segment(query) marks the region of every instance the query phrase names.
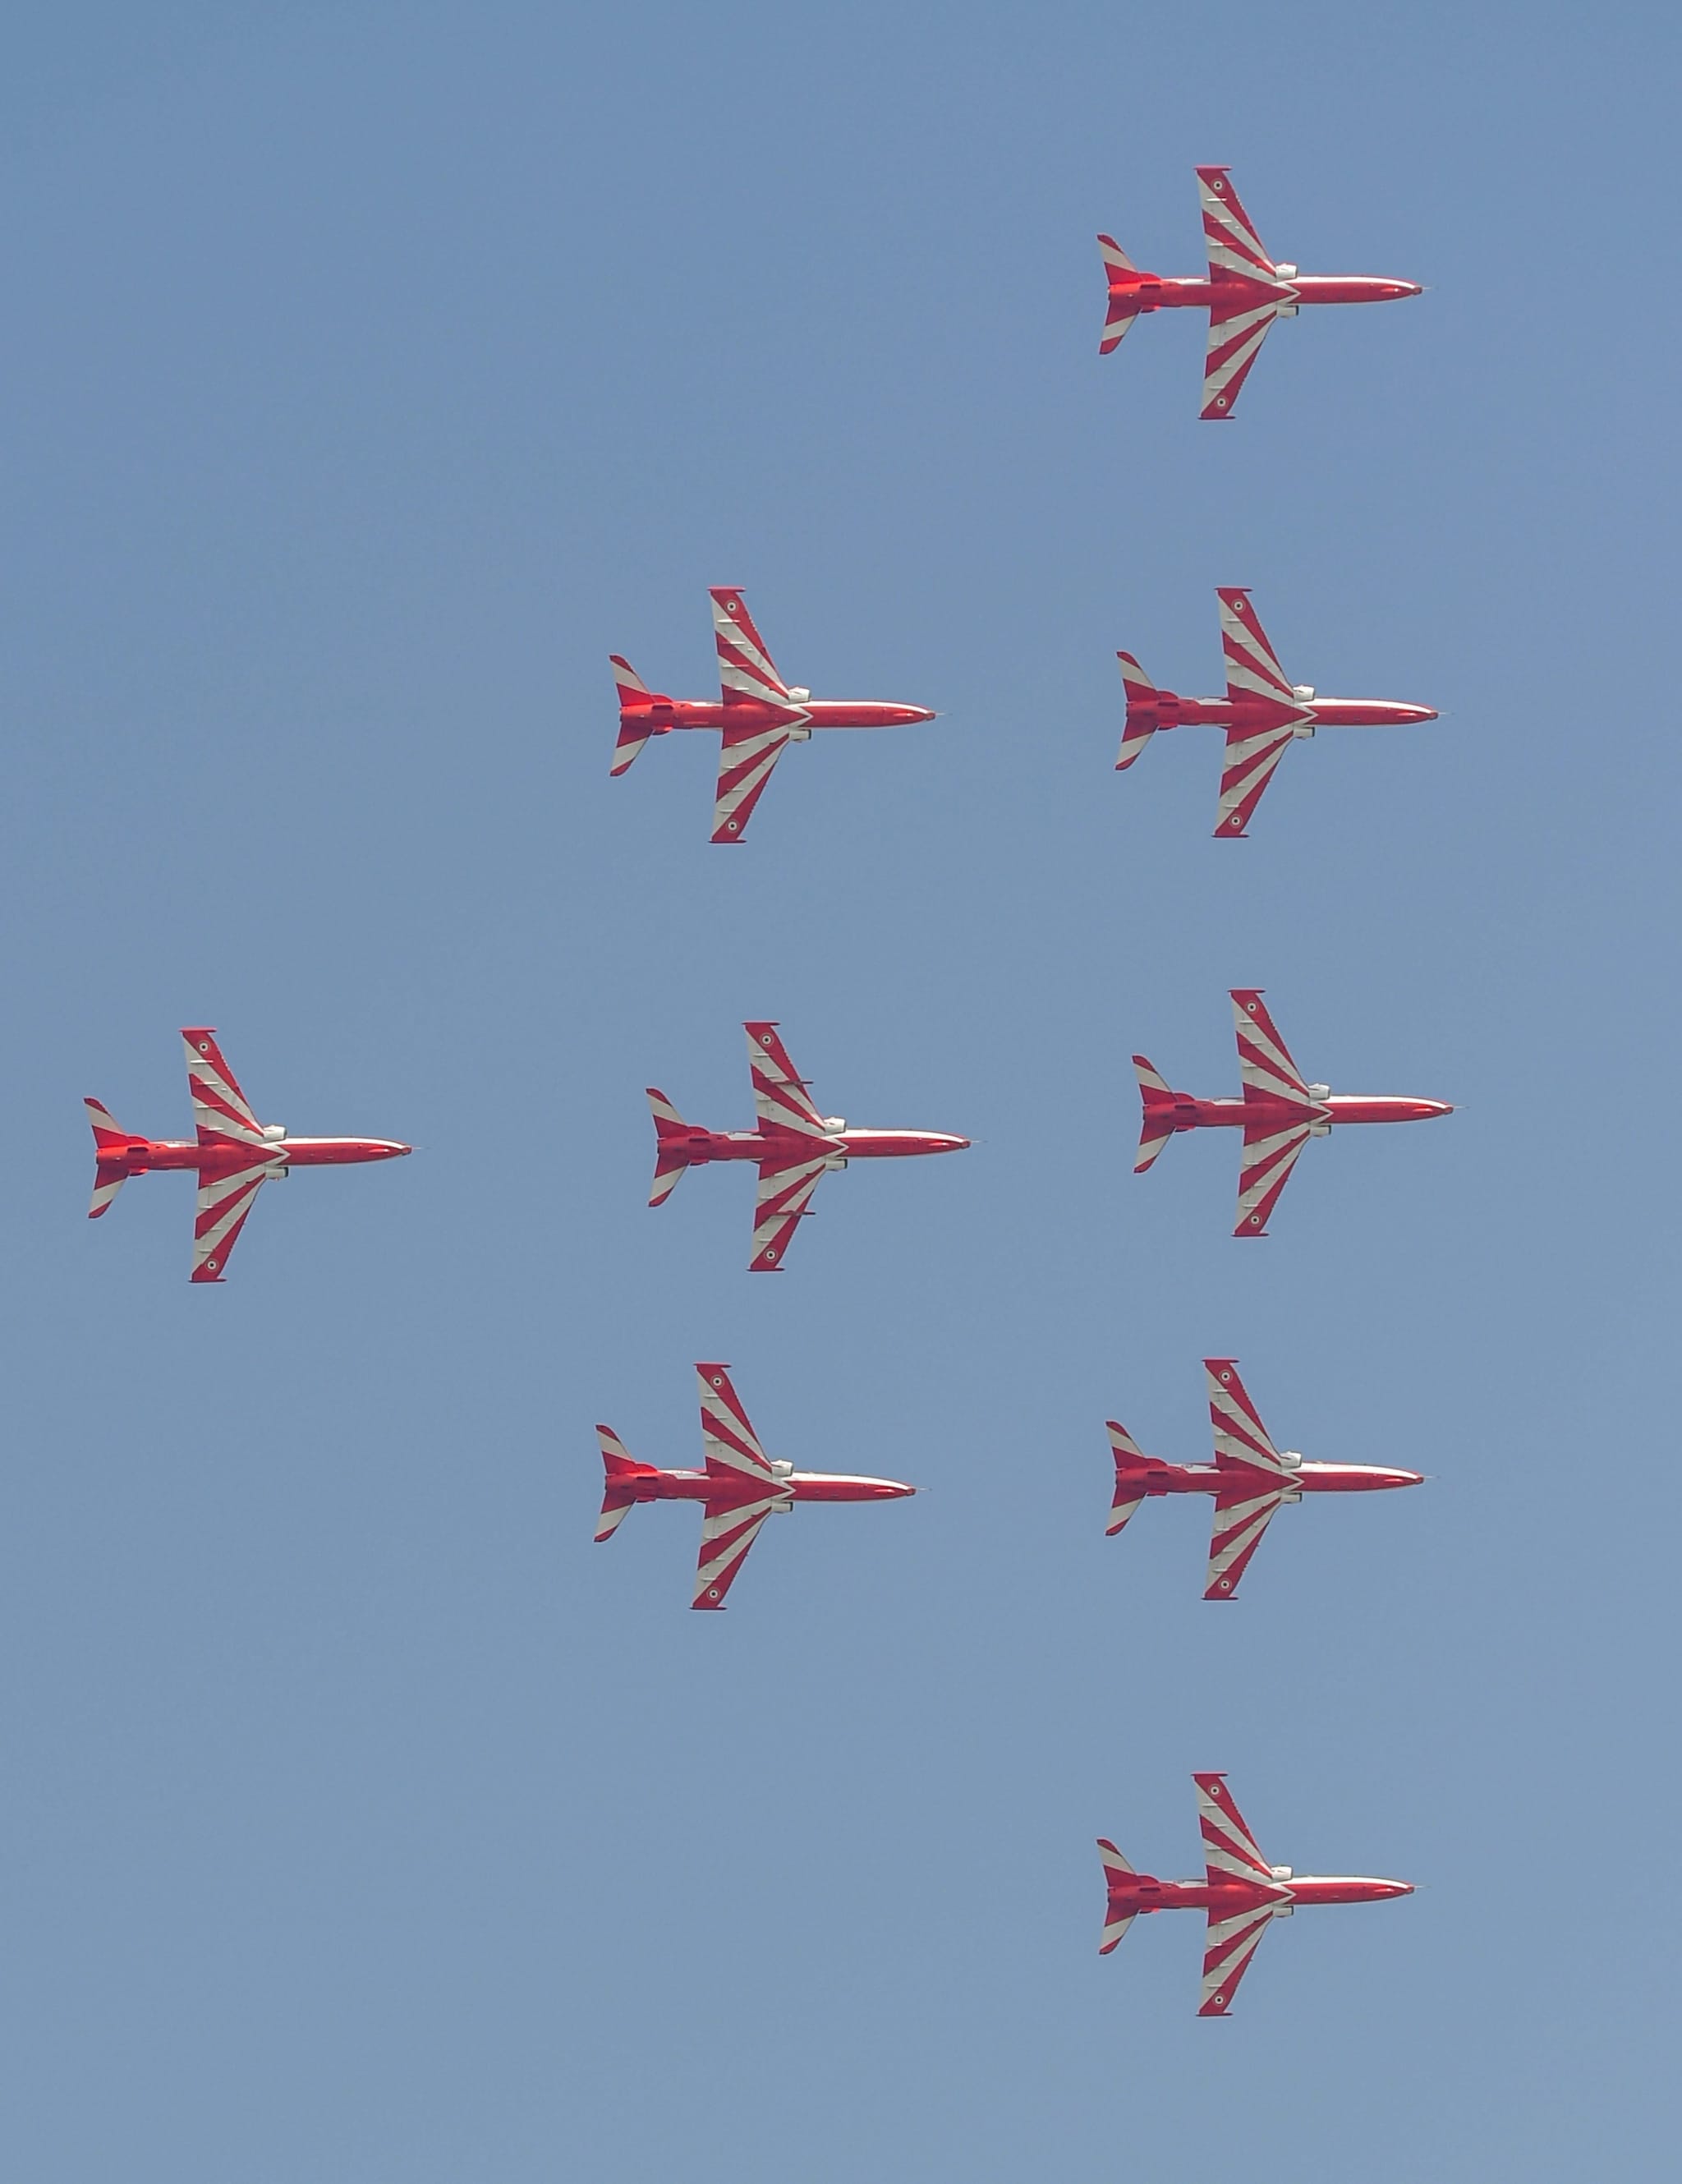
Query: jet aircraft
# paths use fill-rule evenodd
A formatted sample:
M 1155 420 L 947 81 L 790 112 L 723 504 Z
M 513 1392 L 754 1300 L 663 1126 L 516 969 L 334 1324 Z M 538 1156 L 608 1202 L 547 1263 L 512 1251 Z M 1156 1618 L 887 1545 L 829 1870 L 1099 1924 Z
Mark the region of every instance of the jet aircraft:
M 758 1125 L 754 1131 L 718 1132 L 686 1124 L 666 1094 L 651 1086 L 646 1089 L 657 1135 L 656 1167 L 649 1205 L 663 1204 L 688 1167 L 715 1162 L 752 1162 L 758 1167 L 758 1190 L 749 1271 L 779 1271 L 793 1234 L 824 1173 L 845 1168 L 850 1159 L 905 1156 L 966 1149 L 971 1141 L 962 1137 L 928 1132 L 850 1128 L 844 1117 L 820 1116 L 788 1056 L 773 1022 L 755 1021 L 745 1025 Z
M 1241 1098 L 1205 1099 L 1172 1089 L 1145 1056 L 1133 1056 L 1145 1110 L 1135 1173 L 1147 1170 L 1175 1133 L 1211 1127 L 1242 1128 L 1243 1147 L 1234 1236 L 1260 1237 L 1300 1151 L 1310 1138 L 1327 1136 L 1335 1124 L 1396 1123 L 1434 1117 L 1454 1112 L 1448 1103 L 1417 1098 L 1332 1095 L 1327 1084 L 1306 1083 L 1270 1019 L 1258 989 L 1231 990 L 1243 1091 Z
M 1208 268 L 1207 279 L 1166 277 L 1138 270 L 1112 237 L 1097 237 L 1109 284 L 1108 315 L 1100 347 L 1100 355 L 1114 351 L 1139 315 L 1167 308 L 1207 309 L 1210 317 L 1200 416 L 1206 421 L 1228 418 L 1267 332 L 1278 319 L 1295 316 L 1303 306 L 1380 302 L 1422 293 L 1419 284 L 1386 277 L 1301 276 L 1295 265 L 1270 259 L 1223 165 L 1197 168 Z
M 103 1216 L 127 1178 L 155 1169 L 195 1169 L 198 1180 L 191 1281 L 207 1284 L 221 1281 L 235 1243 L 264 1183 L 285 1178 L 296 1167 L 364 1162 L 407 1155 L 412 1148 L 402 1142 L 369 1139 L 290 1137 L 282 1125 L 261 1125 L 223 1058 L 211 1028 L 187 1028 L 181 1033 L 197 1134 L 194 1141 L 153 1141 L 131 1135 L 94 1099 L 86 1100 L 96 1143 L 96 1181 L 88 1217 Z
M 611 655 L 620 705 L 620 729 L 610 774 L 626 773 L 650 737 L 689 728 L 721 732 L 722 739 L 711 840 L 715 843 L 738 842 L 777 761 L 790 743 L 809 741 L 814 729 L 881 728 L 927 722 L 937 716 L 929 709 L 901 704 L 813 699 L 810 690 L 783 682 L 736 587 L 711 588 L 722 702 L 677 699 L 651 691 L 622 657 Z
M 1296 1876 L 1289 1866 L 1269 1866 L 1234 1804 L 1223 1773 L 1194 1774 L 1206 1863 L 1204 1880 L 1163 1880 L 1136 1871 L 1111 1841 L 1098 1839 L 1109 1898 L 1099 1953 L 1113 1952 L 1138 1914 L 1167 1909 L 1203 1909 L 1208 1920 L 1199 2016 L 1224 2016 L 1270 1922 L 1302 1906 L 1381 1901 L 1412 1893 L 1412 1883 L 1369 1876 Z
M 789 1511 L 796 1502 L 854 1502 L 906 1497 L 916 1490 L 908 1485 L 878 1478 L 796 1471 L 791 1462 L 766 1457 L 722 1363 L 697 1363 L 705 1468 L 700 1471 L 666 1471 L 634 1461 L 610 1426 L 596 1427 L 605 1474 L 604 1501 L 595 1536 L 599 1542 L 609 1539 L 636 1502 L 672 1499 L 703 1503 L 702 1531 L 693 1609 L 718 1610 L 767 1516 Z
M 1181 726 L 1206 725 L 1225 728 L 1227 742 L 1215 837 L 1241 838 L 1277 766 L 1293 739 L 1312 738 L 1319 727 L 1352 727 L 1411 724 L 1438 717 L 1433 708 L 1381 699 L 1320 698 L 1312 686 L 1289 684 L 1251 604 L 1247 588 L 1223 587 L 1217 592 L 1227 678 L 1226 698 L 1187 698 L 1151 685 L 1133 655 L 1117 652 L 1126 695 L 1126 718 L 1116 771 L 1126 770 L 1139 758 L 1153 733 Z
M 1215 1450 L 1213 1466 L 1172 1464 L 1143 1452 L 1125 1429 L 1113 1419 L 1106 1423 L 1115 1466 L 1114 1498 L 1106 1532 L 1119 1534 L 1147 1496 L 1207 1492 L 1214 1496 L 1213 1529 L 1204 1599 L 1230 1600 L 1270 1520 L 1285 1503 L 1298 1502 L 1305 1492 L 1365 1490 L 1422 1484 L 1422 1474 L 1390 1468 L 1306 1462 L 1298 1452 L 1276 1450 L 1230 1358 L 1204 1360 Z

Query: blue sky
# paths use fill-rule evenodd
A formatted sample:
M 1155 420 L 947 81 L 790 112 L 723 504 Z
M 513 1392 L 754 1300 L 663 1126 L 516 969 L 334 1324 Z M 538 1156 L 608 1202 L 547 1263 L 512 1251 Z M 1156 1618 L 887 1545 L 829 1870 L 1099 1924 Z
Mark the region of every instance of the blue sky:
M 1674 25 L 1663 10 L 63 5 L 13 25 L 4 102 L 5 1322 L 10 1400 L 0 1528 L 2 2065 L 10 2168 L 49 2184 L 1169 2176 L 1239 2161 L 1255 2183 L 1666 2174 L 1674 2129 L 1675 283 L 1665 271 Z M 654 744 L 610 783 L 610 649 L 660 688 L 712 687 L 706 585 L 738 582 L 785 674 L 941 708 L 936 723 L 790 754 L 739 851 L 706 844 L 712 749 Z M 259 1111 L 297 1129 L 412 1139 L 413 1160 L 265 1194 L 226 1286 L 191 1290 L 181 1178 L 138 1181 L 92 1228 L 82 1095 L 153 1134 L 187 1124 L 176 1027 L 219 1025 Z M 1145 325 L 1102 364 L 1095 229 L 1190 273 L 1200 261 L 1192 166 L 1233 169 L 1265 242 L 1308 270 L 1391 273 L 1431 292 L 1384 312 L 1322 314 L 1273 337 L 1233 425 L 1196 422 L 1200 328 Z M 1211 733 L 1111 772 L 1120 644 L 1188 690 L 1216 687 L 1214 585 L 1244 582 L 1294 677 L 1437 705 L 1441 722 L 1290 754 L 1242 845 L 1210 840 L 1218 756 Z M 977 1141 L 952 1160 L 856 1170 L 826 1186 L 788 1274 L 748 1277 L 746 1178 L 703 1173 L 656 1215 L 643 1097 L 660 1083 L 694 1118 L 744 1124 L 743 1021 L 774 1017 L 826 1111 Z M 1232 1242 L 1234 1145 L 1177 1142 L 1145 1178 L 1128 1056 L 1234 1088 L 1227 989 L 1256 983 L 1311 1075 L 1457 1102 L 1430 1129 L 1356 1134 L 1310 1149 L 1272 1238 Z M 637 1455 L 691 1464 L 693 1360 L 727 1357 L 765 1438 L 810 1468 L 880 1469 L 927 1488 L 912 1502 L 798 1513 L 748 1563 L 728 1613 L 688 1613 L 695 1524 L 638 1510 L 609 1548 L 591 1427 L 609 1419 Z M 1200 1931 L 1147 1921 L 1101 1964 L 1094 1837 L 1188 1874 L 1199 1862 L 1189 1773 L 1221 1767 L 1271 1858 L 1422 1884 L 1403 1903 L 1304 1916 L 1268 1939 L 1234 2015 L 1195 2019 Z M 1230 1609 L 1200 1599 L 1205 1513 L 1160 1503 L 1104 1532 L 1108 1415 L 1147 1449 L 1206 1454 L 1200 1359 L 1234 1354 L 1277 1435 L 1314 1457 L 1415 1465 L 1414 1493 L 1309 1505 L 1276 1524 Z

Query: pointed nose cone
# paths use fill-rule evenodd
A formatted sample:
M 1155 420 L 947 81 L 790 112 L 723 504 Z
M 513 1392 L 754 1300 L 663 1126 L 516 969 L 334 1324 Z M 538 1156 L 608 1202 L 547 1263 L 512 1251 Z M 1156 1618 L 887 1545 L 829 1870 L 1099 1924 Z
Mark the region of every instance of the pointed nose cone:
M 388 1141 L 385 1146 L 386 1156 L 391 1157 L 409 1156 L 414 1149 L 411 1145 L 398 1141 Z
M 1440 715 L 1436 709 L 1424 706 L 1410 705 L 1399 709 L 1402 716 L 1403 724 L 1415 724 L 1439 719 Z
M 1383 1471 L 1383 1483 L 1385 1486 L 1396 1487 L 1407 1486 L 1424 1483 L 1426 1475 L 1400 1468 L 1388 1468 Z
M 1414 1884 L 1399 1880 L 1384 1880 L 1375 1884 L 1375 1894 L 1382 1900 L 1407 1896 L 1416 1892 Z
M 1383 284 L 1385 299 L 1396 299 L 1419 295 L 1423 292 L 1423 285 L 1404 281 L 1385 281 Z
M 905 724 L 910 725 L 929 722 L 938 717 L 936 710 L 918 706 L 908 706 L 900 708 Z
M 965 1137 L 942 1134 L 936 1136 L 934 1142 L 935 1149 L 940 1150 L 968 1150 L 972 1142 Z

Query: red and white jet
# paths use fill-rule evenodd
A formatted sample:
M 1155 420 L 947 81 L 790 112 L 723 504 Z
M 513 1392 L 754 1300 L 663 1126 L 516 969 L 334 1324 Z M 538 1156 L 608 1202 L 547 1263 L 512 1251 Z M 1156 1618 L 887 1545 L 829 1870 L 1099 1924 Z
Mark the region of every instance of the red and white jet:
M 815 729 L 882 728 L 927 722 L 937 716 L 930 709 L 899 704 L 814 699 L 809 689 L 783 682 L 736 588 L 711 589 L 722 702 L 677 699 L 651 691 L 622 657 L 611 655 L 620 705 L 620 727 L 611 775 L 627 772 L 649 738 L 677 730 L 699 729 L 721 733 L 722 741 L 712 833 L 713 843 L 738 842 L 775 765 L 790 743 L 808 741 Z
M 845 1168 L 850 1159 L 906 1156 L 965 1149 L 971 1142 L 964 1137 L 927 1132 L 850 1128 L 844 1117 L 820 1116 L 788 1056 L 773 1022 L 755 1022 L 745 1024 L 758 1125 L 754 1131 L 716 1132 L 686 1124 L 666 1095 L 653 1086 L 646 1089 L 657 1135 L 656 1167 L 649 1205 L 663 1204 L 688 1167 L 717 1162 L 752 1162 L 758 1168 L 758 1190 L 749 1271 L 779 1271 L 793 1234 L 824 1173 Z
M 1099 353 L 1107 354 L 1117 347 L 1139 315 L 1167 308 L 1207 309 L 1210 317 L 1200 416 L 1207 421 L 1227 418 L 1270 326 L 1278 319 L 1295 316 L 1303 305 L 1372 303 L 1422 293 L 1419 284 L 1385 277 L 1300 276 L 1295 265 L 1270 259 L 1223 165 L 1197 168 L 1208 266 L 1207 279 L 1167 278 L 1138 270 L 1111 236 L 1097 237 L 1109 282 L 1108 313 Z
M 260 1186 L 303 1167 L 358 1163 L 407 1155 L 412 1149 L 402 1142 L 368 1139 L 289 1137 L 283 1126 L 260 1124 L 221 1054 L 211 1028 L 187 1028 L 181 1032 L 197 1134 L 194 1141 L 152 1141 L 124 1131 L 102 1104 L 90 1098 L 86 1101 L 96 1142 L 97 1171 L 89 1218 L 103 1216 L 127 1178 L 155 1169 L 195 1169 L 198 1178 L 192 1282 L 218 1283 Z
M 860 1502 L 906 1497 L 916 1490 L 901 1482 L 870 1477 L 800 1472 L 788 1462 L 768 1458 L 741 1406 L 723 1363 L 697 1363 L 705 1468 L 700 1471 L 666 1471 L 633 1461 L 610 1427 L 596 1427 L 606 1477 L 604 1498 L 595 1539 L 609 1539 L 636 1502 L 673 1500 L 702 1502 L 703 1524 L 693 1608 L 719 1609 L 767 1516 L 789 1511 L 796 1502 Z
M 1257 989 L 1234 989 L 1231 993 L 1243 1089 L 1242 1098 L 1204 1099 L 1172 1089 L 1145 1056 L 1133 1056 L 1145 1109 L 1135 1173 L 1147 1170 L 1175 1133 L 1215 1126 L 1242 1128 L 1243 1148 L 1234 1236 L 1261 1236 L 1300 1153 L 1310 1138 L 1328 1136 L 1334 1125 L 1398 1123 L 1443 1116 L 1454 1112 L 1448 1103 L 1417 1098 L 1332 1095 L 1327 1084 L 1306 1083 L 1274 1027 Z
M 1304 1906 L 1381 1901 L 1414 1892 L 1409 1882 L 1364 1876 L 1298 1876 L 1290 1867 L 1268 1864 L 1234 1804 L 1222 1773 L 1195 1774 L 1206 1873 L 1203 1880 L 1163 1880 L 1137 1872 L 1111 1841 L 1098 1841 L 1109 1897 L 1100 1953 L 1113 1952 L 1138 1914 L 1167 1909 L 1203 1909 L 1207 1919 L 1200 2016 L 1224 2016 L 1270 1922 Z
M 1230 1600 L 1270 1520 L 1285 1503 L 1299 1502 L 1305 1492 L 1367 1490 L 1422 1484 L 1423 1474 L 1398 1468 L 1306 1462 L 1298 1452 L 1276 1450 L 1245 1390 L 1232 1359 L 1204 1360 L 1215 1450 L 1213 1466 L 1172 1464 L 1144 1453 L 1122 1424 L 1106 1422 L 1115 1465 L 1114 1498 L 1106 1532 L 1118 1535 L 1148 1496 L 1207 1492 L 1214 1496 L 1213 1530 L 1204 1599 Z
M 1225 728 L 1227 739 L 1215 837 L 1241 838 L 1278 765 L 1293 740 L 1312 738 L 1320 727 L 1353 727 L 1412 724 L 1439 717 L 1433 708 L 1389 700 L 1318 697 L 1312 686 L 1289 683 L 1252 607 L 1247 588 L 1223 587 L 1217 588 L 1227 682 L 1226 698 L 1186 698 L 1150 684 L 1133 655 L 1117 652 L 1126 695 L 1126 718 L 1116 771 L 1127 770 L 1139 757 L 1154 733 L 1183 725 L 1207 725 Z

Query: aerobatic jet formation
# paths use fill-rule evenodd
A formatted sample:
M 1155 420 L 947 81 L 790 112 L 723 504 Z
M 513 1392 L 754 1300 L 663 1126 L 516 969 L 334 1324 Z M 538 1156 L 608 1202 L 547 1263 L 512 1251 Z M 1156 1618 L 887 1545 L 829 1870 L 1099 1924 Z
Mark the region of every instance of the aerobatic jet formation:
M 1131 767 L 1156 732 L 1185 726 L 1215 726 L 1226 730 L 1226 749 L 1214 835 L 1217 838 L 1241 838 L 1273 775 L 1292 740 L 1312 738 L 1320 727 L 1362 727 L 1417 723 L 1438 717 L 1433 708 L 1384 699 L 1322 698 L 1312 686 L 1289 682 L 1250 600 L 1247 587 L 1217 588 L 1228 692 L 1224 699 L 1184 697 L 1152 685 L 1133 654 L 1118 652 L 1126 698 L 1126 718 L 1116 771 Z
M 1109 284 L 1108 312 L 1099 353 L 1107 354 L 1117 347 L 1139 315 L 1167 308 L 1207 309 L 1210 317 L 1200 416 L 1206 421 L 1228 418 L 1267 332 L 1278 319 L 1295 316 L 1301 306 L 1381 302 L 1422 293 L 1419 284 L 1387 277 L 1301 276 L 1295 265 L 1270 259 L 1223 165 L 1197 168 L 1208 267 L 1206 279 L 1161 276 L 1139 270 L 1111 237 L 1097 237 Z
M 721 733 L 722 740 L 711 839 L 715 843 L 738 843 L 777 762 L 791 742 L 805 742 L 816 729 L 872 729 L 914 724 L 937 717 L 930 709 L 896 703 L 814 699 L 810 690 L 783 681 L 738 589 L 724 586 L 711 590 L 722 702 L 677 699 L 651 691 L 622 657 L 611 655 L 620 705 L 619 735 L 610 772 L 617 777 L 628 770 L 650 737 L 691 728 Z
M 597 1431 L 605 1475 L 604 1501 L 594 1538 L 606 1540 L 637 1502 L 667 1500 L 693 1501 L 703 1504 L 701 1541 L 692 1608 L 719 1609 L 767 1516 L 791 1510 L 796 1502 L 864 1502 L 908 1497 L 916 1490 L 909 1485 L 879 1478 L 797 1471 L 790 1462 L 769 1458 L 754 1431 L 723 1364 L 702 1362 L 696 1364 L 705 1468 L 700 1471 L 666 1471 L 633 1460 L 610 1427 L 599 1424 Z
M 757 1166 L 758 1188 L 749 1271 L 780 1271 L 796 1228 L 824 1173 L 846 1168 L 850 1159 L 908 1156 L 966 1149 L 970 1141 L 963 1137 L 930 1132 L 850 1128 L 844 1117 L 821 1117 L 790 1061 L 773 1022 L 749 1022 L 745 1026 L 758 1124 L 754 1131 L 717 1132 L 686 1123 L 665 1094 L 652 1086 L 646 1089 L 656 1130 L 656 1166 L 649 1206 L 662 1205 L 688 1167 L 719 1162 L 750 1162 Z
M 1406 1469 L 1304 1461 L 1300 1453 L 1275 1448 L 1230 1358 L 1204 1360 L 1215 1452 L 1213 1466 L 1172 1464 L 1144 1453 L 1124 1428 L 1113 1419 L 1106 1423 L 1115 1466 L 1114 1498 L 1106 1532 L 1118 1535 L 1147 1497 L 1203 1492 L 1214 1496 L 1213 1529 L 1204 1599 L 1230 1600 L 1270 1520 L 1284 1504 L 1299 1501 L 1305 1492 L 1368 1490 L 1422 1484 L 1422 1474 Z
M 1206 1099 L 1172 1090 L 1145 1056 L 1133 1056 L 1145 1111 L 1135 1173 L 1149 1168 L 1174 1134 L 1204 1128 L 1241 1128 L 1243 1145 L 1234 1236 L 1260 1237 L 1298 1157 L 1310 1138 L 1328 1136 L 1334 1125 L 1400 1123 L 1440 1117 L 1454 1112 L 1448 1102 L 1408 1097 L 1332 1095 L 1327 1084 L 1306 1083 L 1274 1027 L 1258 989 L 1234 989 L 1231 994 L 1243 1089 L 1241 1098 Z
M 181 1032 L 196 1130 L 195 1141 L 152 1141 L 123 1130 L 99 1101 L 86 1100 L 96 1144 L 96 1179 L 89 1218 L 103 1216 L 127 1178 L 152 1170 L 193 1169 L 198 1180 L 191 1281 L 205 1284 L 221 1281 L 231 1253 L 263 1184 L 287 1177 L 296 1167 L 365 1162 L 407 1155 L 412 1149 L 402 1142 L 370 1139 L 291 1137 L 282 1126 L 260 1124 L 220 1051 L 213 1028 L 189 1027 Z
M 1270 1923 L 1300 1907 L 1382 1901 L 1412 1893 L 1412 1883 L 1373 1877 L 1295 1875 L 1290 1867 L 1269 1865 L 1234 1804 L 1222 1773 L 1194 1774 L 1206 1864 L 1204 1880 L 1164 1880 L 1136 1871 L 1111 1841 L 1098 1839 L 1109 1899 L 1099 1953 L 1107 1954 L 1117 1947 L 1137 1915 L 1166 1909 L 1201 1909 L 1206 1913 L 1207 1928 L 1199 2016 L 1217 2018 L 1228 2013 L 1240 1982 Z

